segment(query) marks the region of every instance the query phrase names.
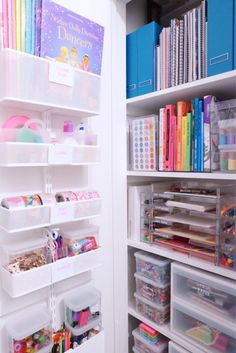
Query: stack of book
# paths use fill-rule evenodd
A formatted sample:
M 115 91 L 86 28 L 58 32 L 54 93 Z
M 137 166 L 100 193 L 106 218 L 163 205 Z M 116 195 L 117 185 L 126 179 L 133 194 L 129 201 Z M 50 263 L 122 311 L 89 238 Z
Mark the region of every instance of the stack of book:
M 0 23 L 0 48 L 6 48 L 15 49 L 30 54 L 47 58 L 51 60 L 69 64 L 75 68 L 77 68 L 100 75 L 103 49 L 104 27 L 85 18 L 61 6 L 50 0 L 0 0 L 0 15 L 2 11 Z
M 181 19 L 172 19 L 169 27 L 164 27 L 160 36 L 160 44 L 157 48 L 157 90 L 163 89 L 206 77 L 207 75 L 207 5 L 206 0 L 203 0 L 200 6 L 189 11 L 183 15 Z
M 159 137 L 159 171 L 183 171 L 206 172 L 211 170 L 211 147 L 210 124 L 210 105 L 215 101 L 215 97 L 211 96 L 206 96 L 202 98 L 195 97 L 191 103 L 182 101 L 177 102 L 176 107 L 171 104 L 160 109 L 159 114 L 159 129 L 158 133 Z

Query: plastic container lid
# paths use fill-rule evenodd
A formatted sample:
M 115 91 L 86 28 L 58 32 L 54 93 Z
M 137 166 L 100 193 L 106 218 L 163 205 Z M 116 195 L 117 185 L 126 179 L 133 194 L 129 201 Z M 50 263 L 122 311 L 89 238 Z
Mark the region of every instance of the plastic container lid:
M 92 307 L 98 303 L 101 297 L 101 293 L 95 288 L 91 286 L 85 286 L 80 288 L 77 292 L 64 298 L 64 302 L 67 307 L 71 310 L 75 312 L 81 311 L 82 310 L 88 307 Z
M 147 254 L 147 253 L 143 251 L 139 251 L 134 254 L 136 258 L 141 259 L 145 261 L 150 262 L 160 267 L 165 266 L 166 266 L 171 263 L 171 260 L 163 258 L 163 257 L 156 255 Z
M 163 284 L 162 282 L 156 282 L 146 277 L 141 275 L 140 275 L 137 271 L 134 275 L 135 278 L 141 280 L 146 283 L 147 283 L 155 287 L 163 289 L 166 288 L 170 287 L 170 283 L 167 283 L 169 282 Z
M 10 255 L 17 255 L 27 252 L 42 248 L 47 246 L 47 238 L 45 237 L 40 237 L 36 238 L 22 241 L 20 242 L 16 242 L 2 246 L 3 251 L 7 254 Z
M 159 311 L 163 311 L 164 312 L 168 311 L 170 306 L 169 304 L 164 305 L 155 303 L 150 301 L 145 298 L 144 299 L 141 295 L 140 297 L 137 293 L 134 293 L 135 298 L 148 305 Z
M 85 236 L 91 235 L 93 233 L 98 233 L 100 227 L 93 225 L 78 229 L 68 229 L 62 230 L 62 236 L 66 239 L 79 239 Z
M 16 340 L 21 340 L 27 337 L 44 328 L 47 328 L 50 324 L 50 317 L 46 309 L 37 310 L 29 309 L 13 317 L 7 321 L 6 326 L 8 332 L 11 337 Z
M 65 321 L 65 325 L 70 332 L 75 336 L 79 336 L 88 331 L 92 329 L 101 324 L 101 315 L 98 315 L 100 316 L 90 321 L 89 322 L 87 325 L 80 327 L 74 328 L 71 326 L 66 322 Z
M 162 343 L 159 345 L 150 343 L 149 341 L 140 335 L 139 330 L 138 328 L 132 331 L 132 335 L 138 340 L 144 344 L 146 346 L 153 352 L 160 353 L 164 351 L 167 347 L 167 341 Z M 134 347 L 135 349 L 137 348 L 135 347 Z

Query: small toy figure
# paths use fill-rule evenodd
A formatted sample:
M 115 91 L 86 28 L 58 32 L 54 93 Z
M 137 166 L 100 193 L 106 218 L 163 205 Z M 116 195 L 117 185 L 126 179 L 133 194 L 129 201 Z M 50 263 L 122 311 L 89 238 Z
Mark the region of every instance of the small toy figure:
M 60 49 L 60 56 L 55 58 L 55 60 L 59 62 L 66 63 L 68 62 L 68 59 L 69 55 L 67 47 L 63 46 Z
M 81 69 L 87 72 L 92 72 L 92 71 L 89 67 L 89 60 L 90 60 L 88 55 L 86 53 L 83 57 L 83 59 L 80 63 L 79 65 L 80 69 Z

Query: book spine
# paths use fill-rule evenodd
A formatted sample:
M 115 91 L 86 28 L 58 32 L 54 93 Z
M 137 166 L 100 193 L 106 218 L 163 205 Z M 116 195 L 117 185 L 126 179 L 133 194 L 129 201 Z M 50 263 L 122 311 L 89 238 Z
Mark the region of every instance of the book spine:
M 184 69 L 184 21 L 182 20 L 180 20 L 180 35 L 179 52 L 179 84 L 181 84 L 185 81 L 183 81 Z
M 175 171 L 175 154 L 176 136 L 176 116 L 172 115 L 170 117 L 170 140 L 169 145 L 170 143 L 169 154 L 169 171 Z
M 198 121 L 197 140 L 197 169 L 199 172 L 202 171 L 202 160 L 203 142 L 203 128 L 202 113 L 203 109 L 202 108 L 203 103 L 201 99 L 199 99 L 198 102 L 198 113 L 197 117 Z
M 39 56 L 40 56 L 41 48 L 41 28 L 42 10 L 42 0 L 36 0 L 36 21 L 35 38 L 35 50 L 34 55 Z
M 14 0 L 9 0 L 8 3 L 8 16 L 9 34 L 9 48 L 15 49 L 15 5 Z
M 194 98 L 193 107 L 194 105 L 194 151 L 193 168 L 194 172 L 197 172 L 198 170 L 198 130 L 199 126 L 198 121 L 198 98 Z
M 179 81 L 179 29 L 180 21 L 178 20 L 176 20 L 176 60 L 175 77 L 175 85 L 178 85 Z
M 159 171 L 163 171 L 164 168 L 163 167 L 163 135 L 164 117 L 164 108 L 161 108 L 159 111 Z
M 200 134 L 201 138 L 200 151 L 201 155 L 200 156 L 201 166 L 200 171 L 203 172 L 204 170 L 204 113 L 202 110 L 200 113 L 200 120 L 201 118 L 200 122 L 201 126 Z
M 192 147 L 192 113 L 188 113 L 187 116 L 187 141 L 186 146 L 187 144 L 186 151 L 186 171 L 191 171 L 191 165 Z
M 24 53 L 26 50 L 26 0 L 21 0 L 21 49 Z
M 25 48 L 27 53 L 31 54 L 32 50 L 31 46 L 32 44 L 32 1 L 30 0 L 26 0 L 26 27 L 25 40 L 25 44 L 26 48 Z
M 186 171 L 187 152 L 187 117 L 186 115 L 182 117 L 182 170 L 185 171 Z
M 9 48 L 9 22 L 8 5 L 8 1 L 6 0 L 2 0 L 2 17 L 3 35 L 3 47 L 5 48 Z
M 176 28 L 175 21 L 177 20 L 173 20 L 173 40 L 172 57 L 173 62 L 172 65 L 172 87 L 175 86 L 175 78 L 176 62 Z
M 32 5 L 31 26 L 31 54 L 34 55 L 35 45 L 35 39 L 36 23 L 36 0 L 32 0 Z
M 16 45 L 16 49 L 20 51 L 21 51 L 21 30 L 22 32 L 21 25 L 21 0 L 17 0 L 19 1 L 15 1 L 15 16 L 16 22 L 15 31 Z
M 211 168 L 211 159 L 210 161 L 211 155 L 211 147 L 210 142 L 211 144 L 210 127 L 210 106 L 213 99 L 214 101 L 215 97 L 211 96 L 205 96 L 204 99 L 204 103 L 203 101 L 204 107 L 203 109 L 204 113 L 204 171 L 209 172 Z
M 165 108 L 164 121 L 164 125 L 163 130 L 164 128 L 163 138 L 164 156 L 164 169 L 165 171 L 169 171 L 170 169 L 170 120 L 171 116 L 174 116 L 174 106 L 172 105 L 167 105 Z

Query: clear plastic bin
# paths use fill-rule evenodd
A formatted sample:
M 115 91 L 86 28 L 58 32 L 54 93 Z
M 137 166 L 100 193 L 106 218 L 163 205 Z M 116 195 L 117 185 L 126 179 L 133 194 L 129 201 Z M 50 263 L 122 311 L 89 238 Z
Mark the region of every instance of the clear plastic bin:
M 164 284 L 169 283 L 170 279 L 170 263 L 171 261 L 162 257 L 148 254 L 143 251 L 139 251 L 135 253 L 136 261 L 136 272 L 152 280 L 158 284 Z
M 72 159 L 72 163 L 77 164 L 87 164 L 98 163 L 100 159 L 100 149 L 98 146 L 90 145 L 82 145 L 78 146 L 75 146 L 74 149 Z
M 136 291 L 138 295 L 157 304 L 159 304 L 164 305 L 169 304 L 170 298 L 170 286 L 167 282 L 167 284 L 162 284 L 158 285 L 153 281 L 137 273 L 134 274 L 136 281 Z
M 97 241 L 98 237 L 99 227 L 91 225 L 89 226 L 90 225 L 82 227 L 78 229 L 72 229 L 62 230 L 62 235 L 64 243 L 67 247 L 68 251 L 68 256 L 74 256 L 93 250 L 97 249 Z
M 186 305 L 193 303 L 197 307 L 202 310 L 217 317 L 219 321 L 226 320 L 230 326 L 231 325 L 236 324 L 236 289 L 235 282 L 232 280 L 189 267 L 180 264 L 174 263 L 172 265 L 172 295 L 174 299 L 176 297 L 186 301 Z
M 235 149 L 221 149 L 220 152 L 220 170 L 223 172 L 236 172 L 236 146 Z
M 209 314 L 205 317 L 198 308 L 194 309 L 189 305 L 172 302 L 171 325 L 171 329 L 173 333 L 182 336 L 186 340 L 197 346 L 201 352 L 214 353 L 235 353 L 236 349 L 236 338 L 235 325 L 226 326 L 220 321 L 214 320 Z
M 48 145 L 44 144 L 28 143 L 19 143 L 10 142 L 6 143 L 0 143 L 0 166 L 18 166 L 27 164 L 30 165 L 47 165 L 48 160 L 47 155 L 48 157 Z
M 132 334 L 134 338 L 134 353 L 135 351 L 135 350 L 140 353 L 162 353 L 167 352 L 168 342 L 167 344 L 167 339 L 163 336 L 161 336 L 161 339 L 156 343 L 155 344 L 150 342 L 146 339 L 140 335 L 138 327 L 137 329 L 133 330 Z
M 97 199 L 95 198 L 93 199 L 80 201 L 76 202 L 75 207 L 75 219 L 85 218 L 93 216 L 99 215 L 101 211 L 101 199 Z
M 78 336 L 91 329 L 101 324 L 101 294 L 98 290 L 91 286 L 83 286 L 78 289 L 78 291 L 64 298 L 65 314 L 65 325 L 71 332 L 74 336 Z
M 159 305 L 148 300 L 140 296 L 136 293 L 134 293 L 134 295 L 136 299 L 136 309 L 138 313 L 139 313 L 148 319 L 160 325 L 161 325 L 169 321 L 170 311 L 170 306 L 168 305 L 162 306 L 164 305 Z
M 43 310 L 25 309 L 25 311 L 12 318 L 7 321 L 6 325 L 8 334 L 9 348 L 8 352 L 11 353 L 21 352 L 48 353 L 51 351 L 52 345 L 52 332 L 50 318 L 48 313 L 44 308 Z
M 41 206 L 29 207 L 25 208 L 11 209 L 7 209 L 0 206 L 0 227 L 1 227 L 8 232 L 15 232 L 32 228 L 37 228 L 49 225 L 50 221 L 50 206 Z
M 0 99 L 25 101 L 29 101 L 33 104 L 41 105 L 45 106 L 45 110 L 51 107 L 63 108 L 67 110 L 80 110 L 91 111 L 95 113 L 99 111 L 100 99 L 100 76 L 95 75 L 81 70 L 73 70 L 74 79 L 72 87 L 49 81 L 49 74 L 50 66 L 58 64 L 45 59 L 26 54 L 19 51 L 4 49 L 0 55 L 1 80 L 0 91 Z M 32 82 L 32 75 L 34 79 Z

